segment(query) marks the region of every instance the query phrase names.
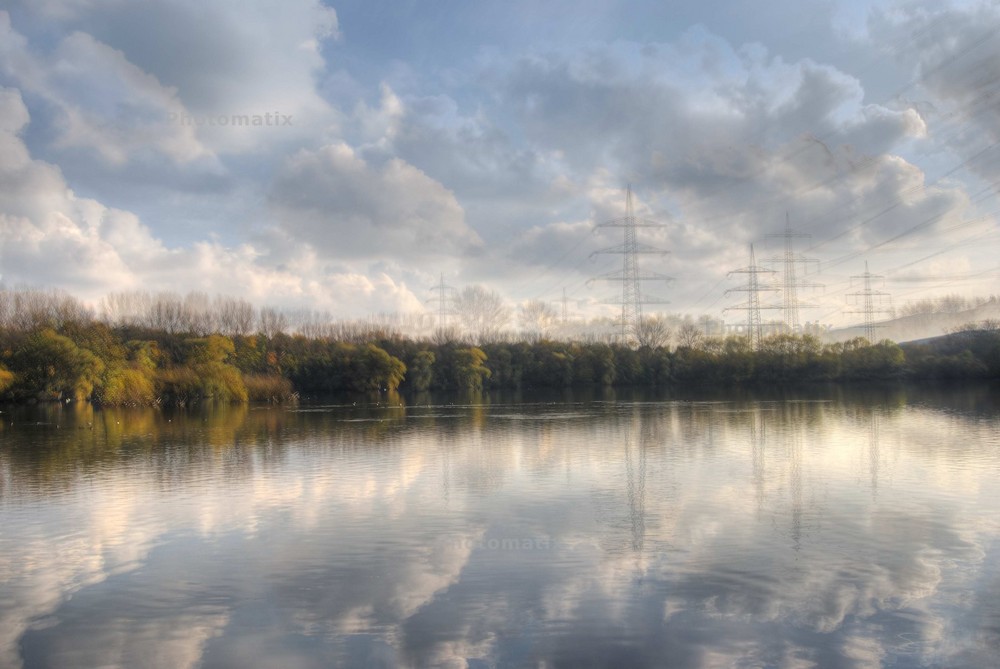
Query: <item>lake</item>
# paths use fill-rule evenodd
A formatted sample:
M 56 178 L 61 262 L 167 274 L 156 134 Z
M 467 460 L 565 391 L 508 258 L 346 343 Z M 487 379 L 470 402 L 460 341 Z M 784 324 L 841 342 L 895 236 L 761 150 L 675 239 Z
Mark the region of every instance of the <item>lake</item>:
M 955 388 L 822 388 L 787 394 L 673 395 L 619 391 L 551 395 L 393 396 L 377 401 L 310 402 L 294 406 L 102 411 L 81 405 L 4 408 L 0 430 L 0 667 L 535 667 L 994 667 L 1000 646 L 1000 390 L 965 385 Z

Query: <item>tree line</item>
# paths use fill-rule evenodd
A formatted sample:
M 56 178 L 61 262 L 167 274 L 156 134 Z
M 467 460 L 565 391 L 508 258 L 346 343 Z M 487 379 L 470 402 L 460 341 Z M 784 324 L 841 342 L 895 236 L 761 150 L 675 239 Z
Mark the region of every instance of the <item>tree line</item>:
M 375 324 L 290 334 L 274 310 L 255 310 L 243 301 L 189 296 L 175 300 L 124 294 L 108 297 L 104 317 L 99 318 L 75 299 L 54 291 L 0 290 L 0 395 L 7 401 L 92 401 L 106 405 L 185 404 L 210 400 L 230 402 L 293 400 L 299 394 L 511 388 L 601 386 L 675 386 L 749 384 L 784 384 L 823 381 L 914 378 L 995 378 L 1000 376 L 1000 326 L 994 323 L 971 324 L 953 334 L 930 343 L 899 345 L 886 340 L 873 344 L 862 338 L 825 345 L 814 335 L 778 334 L 765 337 L 758 350 L 752 350 L 745 336 L 705 337 L 692 328 L 680 329 L 675 347 L 669 345 L 671 334 L 652 322 L 644 344 L 634 347 L 599 341 L 557 341 L 537 335 L 518 340 L 487 337 L 476 339 L 443 329 L 431 337 L 410 337 Z

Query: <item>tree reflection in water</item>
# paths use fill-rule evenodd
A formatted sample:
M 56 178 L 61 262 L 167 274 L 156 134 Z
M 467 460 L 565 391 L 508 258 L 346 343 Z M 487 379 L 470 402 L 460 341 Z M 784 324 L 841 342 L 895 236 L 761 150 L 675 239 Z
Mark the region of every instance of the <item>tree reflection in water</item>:
M 617 391 L 559 397 L 458 396 L 304 404 L 296 408 L 245 407 L 96 411 L 83 404 L 11 409 L 0 433 L 0 577 L 0 666 L 100 665 L 201 666 L 346 665 L 495 665 L 766 666 L 982 666 L 989 661 L 998 636 L 1000 501 L 995 396 L 988 387 L 947 394 L 923 388 L 867 388 L 855 395 L 842 387 L 795 395 L 667 397 Z

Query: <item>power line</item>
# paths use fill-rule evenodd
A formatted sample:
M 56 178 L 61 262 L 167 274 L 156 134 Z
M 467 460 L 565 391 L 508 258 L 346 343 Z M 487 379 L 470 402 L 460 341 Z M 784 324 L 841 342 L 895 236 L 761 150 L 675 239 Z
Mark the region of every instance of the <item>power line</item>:
M 876 201 L 862 209 L 864 220 L 832 237 L 816 244 L 811 248 L 819 248 L 868 225 L 895 210 L 906 201 L 905 195 L 920 189 L 925 189 L 943 182 L 960 169 L 995 160 L 996 154 L 994 150 L 1000 142 L 995 142 L 958 163 L 929 183 L 922 183 L 911 186 L 896 194 L 897 198 L 894 203 Z M 929 67 L 925 68 L 900 88 L 886 98 L 884 102 L 895 100 L 906 102 L 902 96 L 909 89 L 965 61 L 988 41 L 995 39 L 995 32 L 987 32 Z M 939 117 L 947 130 L 952 131 L 957 129 L 952 118 L 964 112 L 965 118 L 974 113 L 979 114 L 993 107 L 994 95 L 1000 94 L 990 88 L 998 80 L 991 74 L 975 82 L 979 94 L 970 102 L 966 102 L 964 110 L 960 108 Z M 851 161 L 848 170 L 800 187 L 794 192 L 772 201 L 777 202 L 822 187 L 826 187 L 858 171 L 877 165 L 881 156 L 870 156 L 858 161 Z M 824 269 L 843 263 L 869 251 L 886 248 L 898 244 L 899 240 L 945 218 L 946 214 L 929 217 L 901 234 L 895 235 L 867 249 L 853 252 L 824 264 Z M 799 285 L 794 285 L 783 291 L 783 301 L 793 301 L 784 305 L 786 323 L 798 321 L 798 310 L 791 306 L 797 301 Z M 788 163 L 792 161 L 808 147 L 800 146 L 773 156 L 772 165 Z M 839 127 L 810 137 L 814 143 L 822 145 L 827 140 L 844 134 L 845 128 Z M 911 33 L 905 40 L 901 39 L 895 48 L 902 50 L 907 42 L 914 42 L 932 30 L 932 26 L 925 26 L 918 31 Z M 793 262 L 784 275 L 784 281 L 796 282 L 795 269 Z M 977 61 L 964 71 L 982 69 L 987 61 Z M 696 301 L 695 305 L 703 303 L 715 290 L 711 289 Z M 708 201 L 711 194 L 692 200 L 688 204 Z M 739 180 L 748 181 L 755 174 L 764 170 L 757 170 Z M 837 220 L 843 217 L 845 212 L 841 209 L 840 213 L 831 211 Z M 725 213 L 710 217 L 704 217 L 703 221 L 725 217 Z M 621 276 L 616 276 L 613 280 L 624 281 L 624 270 Z M 623 284 L 623 312 L 625 305 L 624 297 L 626 288 Z M 637 307 L 641 317 L 641 300 Z M 841 293 L 849 288 L 836 291 Z M 798 302 L 799 307 L 807 306 Z M 990 197 L 996 193 L 987 193 Z M 978 197 L 972 201 L 979 201 Z
M 631 186 L 628 184 L 626 192 L 626 213 L 625 217 L 612 220 L 597 226 L 597 228 L 624 228 L 624 244 L 600 250 L 590 255 L 603 254 L 619 254 L 623 256 L 623 269 L 595 277 L 591 280 L 601 280 L 622 283 L 622 293 L 620 298 L 613 298 L 607 302 L 622 305 L 621 322 L 622 326 L 621 335 L 622 343 L 627 343 L 639 339 L 643 304 L 667 304 L 666 300 L 651 296 L 642 296 L 640 289 L 640 281 L 672 281 L 671 277 L 659 273 L 639 270 L 638 254 L 653 254 L 666 255 L 668 251 L 637 242 L 637 228 L 661 228 L 665 225 L 645 219 L 639 219 L 634 215 Z
M 429 289 L 437 293 L 437 295 L 427 300 L 428 303 L 437 303 L 438 320 L 437 324 L 438 330 L 443 332 L 447 326 L 447 317 L 456 313 L 451 306 L 454 302 L 456 289 L 446 284 L 442 273 L 438 284 Z
M 895 199 L 889 204 L 877 212 L 863 219 L 858 223 L 822 241 L 812 245 L 809 250 L 814 250 L 839 239 L 867 225 L 873 221 L 891 212 L 906 203 L 905 196 L 920 190 L 925 190 L 945 180 L 989 151 L 1000 146 L 1000 139 L 928 183 L 918 183 L 897 193 Z M 974 193 L 972 202 L 978 202 L 981 197 L 985 195 L 987 199 L 993 195 L 993 183 Z M 947 216 L 948 212 L 938 215 L 925 220 L 905 233 L 906 234 Z M 827 263 L 828 267 L 831 263 L 836 264 L 853 258 L 863 252 L 856 252 Z M 899 235 L 878 245 L 893 241 L 903 235 Z
M 791 331 L 795 331 L 799 326 L 799 307 L 812 307 L 816 305 L 801 303 L 797 297 L 797 289 L 802 288 L 822 288 L 822 284 L 797 280 L 796 275 L 796 265 L 800 264 L 807 266 L 812 263 L 820 264 L 818 259 L 808 258 L 796 253 L 793 247 L 794 238 L 810 238 L 809 234 L 793 232 L 786 211 L 786 224 L 784 233 L 768 234 L 767 238 L 782 238 L 784 243 L 784 256 L 771 258 L 764 261 L 772 263 L 782 262 L 783 266 L 782 276 L 783 280 L 782 294 L 783 300 L 783 312 L 785 324 Z
M 903 85 L 875 104 L 884 105 L 903 100 L 903 93 L 943 70 L 950 67 L 987 42 L 996 37 L 996 32 L 990 30 L 933 66 L 920 72 Z M 751 204 L 756 208 L 779 205 L 812 190 L 835 183 L 848 175 L 873 165 L 879 160 L 879 156 L 868 156 L 845 171 L 799 188 L 794 192 L 766 200 L 759 200 Z M 778 154 L 768 168 L 779 165 L 787 164 L 814 145 L 805 143 L 783 154 Z M 845 133 L 844 126 L 832 128 L 819 135 L 807 135 L 807 139 L 829 151 L 826 145 L 827 141 Z M 729 184 L 719 186 L 700 197 L 688 201 L 684 204 L 689 207 L 711 200 L 724 189 L 733 187 Z M 731 213 L 723 212 L 715 215 L 701 218 L 699 222 L 703 224 L 731 216 Z M 739 182 L 748 182 L 767 168 L 753 170 L 736 180 Z M 926 26 L 911 35 L 909 39 L 914 39 L 931 30 L 933 26 Z M 976 156 L 959 164 L 953 171 L 955 171 L 983 153 L 979 152 Z M 759 133 L 761 143 L 766 132 L 766 128 Z M 902 48 L 898 46 L 890 50 L 901 52 Z M 820 245 L 828 243 L 831 239 L 820 243 Z
M 761 285 L 759 277 L 762 274 L 774 274 L 775 271 L 756 264 L 754 248 L 752 243 L 750 249 L 750 264 L 745 267 L 729 272 L 729 276 L 736 274 L 746 274 L 748 278 L 746 286 L 727 290 L 726 294 L 734 292 L 748 292 L 748 302 L 724 309 L 724 311 L 735 310 L 747 310 L 748 330 L 748 336 L 751 350 L 758 351 L 762 337 L 761 309 L 780 309 L 778 305 L 760 305 L 760 292 L 777 291 L 777 288 L 769 285 Z
M 871 285 L 872 279 L 885 279 L 880 275 L 874 275 L 869 272 L 868 264 L 866 260 L 865 271 L 862 275 L 851 276 L 852 281 L 858 279 L 863 281 L 863 289 L 853 293 L 849 293 L 847 297 L 861 298 L 862 306 L 861 311 L 850 311 L 845 313 L 864 314 L 864 328 L 865 336 L 870 343 L 875 343 L 875 331 L 878 326 L 875 321 L 875 315 L 880 313 L 888 315 L 892 313 L 887 309 L 876 308 L 876 301 L 880 301 L 884 298 L 891 299 L 888 293 L 873 289 Z

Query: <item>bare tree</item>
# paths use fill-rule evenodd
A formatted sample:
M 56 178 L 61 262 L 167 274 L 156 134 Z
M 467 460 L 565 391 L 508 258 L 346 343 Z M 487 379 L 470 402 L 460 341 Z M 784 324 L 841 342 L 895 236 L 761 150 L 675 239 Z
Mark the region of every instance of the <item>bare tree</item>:
M 503 328 L 509 323 L 511 313 L 509 308 L 505 305 L 501 296 L 496 292 L 481 286 L 476 285 L 467 287 L 458 294 L 454 301 L 454 308 L 463 329 L 473 336 L 479 342 L 491 342 L 499 340 Z
M 319 339 L 330 338 L 333 329 L 332 316 L 327 312 L 318 312 L 311 310 L 302 310 L 289 315 L 289 324 L 300 334 L 311 339 Z
M 94 317 L 92 309 L 88 307 L 74 297 L 62 291 L 56 290 L 51 290 L 49 294 L 52 304 L 55 321 L 59 326 L 69 322 L 76 322 L 83 323 L 92 321 Z
M 0 286 L 0 328 L 8 329 L 12 328 L 13 302 L 11 292 Z
M 40 291 L 24 289 L 14 291 L 12 317 L 15 328 L 24 331 L 54 325 L 53 320 L 45 294 Z
M 902 305 L 898 310 L 899 316 L 909 316 L 939 313 L 958 313 L 980 307 L 993 301 L 994 297 L 967 297 L 957 294 L 948 294 L 919 300 Z
M 144 291 L 109 292 L 100 302 L 102 318 L 109 325 L 121 327 L 143 327 L 175 333 L 187 331 L 201 335 L 217 332 L 242 335 L 250 334 L 253 330 L 256 318 L 256 310 L 251 303 L 243 299 L 220 296 L 211 299 L 205 293 L 191 292 L 182 298 L 175 293 L 163 292 L 154 294 Z
M 395 318 L 387 314 L 378 314 L 366 318 L 348 322 L 340 322 L 335 325 L 334 335 L 337 340 L 360 344 L 391 338 L 400 335 L 400 330 L 393 323 Z
M 287 319 L 283 313 L 272 307 L 265 307 L 260 310 L 259 317 L 259 332 L 269 339 L 283 332 L 287 329 L 288 325 Z
M 93 313 L 87 306 L 62 291 L 56 290 L 41 290 L 19 287 L 12 290 L 0 289 L 0 318 L 4 327 L 24 331 L 46 327 L 57 328 L 69 322 L 88 322 L 93 320 Z
M 552 306 L 542 300 L 531 300 L 521 305 L 518 312 L 518 321 L 523 332 L 528 338 L 538 339 L 548 337 L 553 326 L 557 323 L 558 315 Z
M 1000 320 L 994 319 L 987 319 L 977 322 L 973 321 L 950 327 L 945 331 L 949 334 L 966 334 L 972 332 L 987 332 L 994 333 L 1000 331 Z
M 724 324 L 721 320 L 715 319 L 705 313 L 697 318 L 697 325 L 705 336 L 710 336 L 724 333 Z
M 171 334 L 183 332 L 187 325 L 182 297 L 174 293 L 162 292 L 153 296 L 145 320 L 145 325 L 151 329 L 164 331 Z
M 461 333 L 458 327 L 454 326 L 447 326 L 445 327 L 439 327 L 433 331 L 430 340 L 437 345 L 443 345 L 461 341 Z
M 693 323 L 685 323 L 677 330 L 677 339 L 678 347 L 695 348 L 700 344 L 703 338 L 703 333 L 701 329 Z
M 210 300 L 207 294 L 199 292 L 190 292 L 184 297 L 183 306 L 183 316 L 187 330 L 200 336 L 205 336 L 217 331 L 218 326 Z
M 148 292 L 142 291 L 123 291 L 109 293 L 103 297 L 100 304 L 102 317 L 105 322 L 114 327 L 136 327 L 145 324 L 144 320 L 150 309 L 152 298 Z
M 672 334 L 666 318 L 659 316 L 650 316 L 642 319 L 638 325 L 637 339 L 640 347 L 658 348 L 669 345 L 670 339 Z
M 256 310 L 251 303 L 243 299 L 217 296 L 214 301 L 214 305 L 218 326 L 222 333 L 230 335 L 245 336 L 252 333 L 256 317 Z

